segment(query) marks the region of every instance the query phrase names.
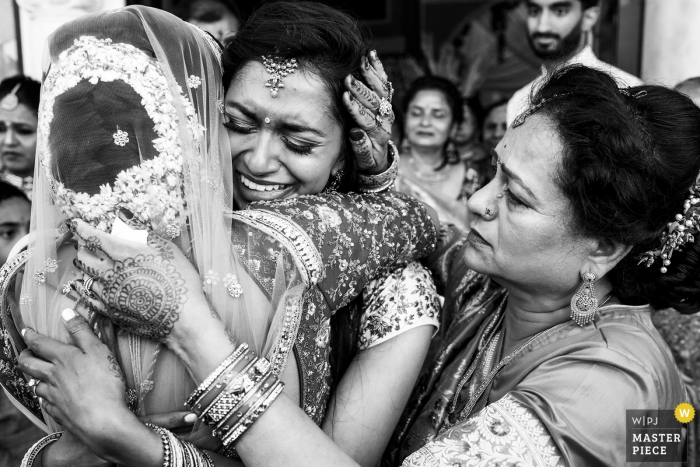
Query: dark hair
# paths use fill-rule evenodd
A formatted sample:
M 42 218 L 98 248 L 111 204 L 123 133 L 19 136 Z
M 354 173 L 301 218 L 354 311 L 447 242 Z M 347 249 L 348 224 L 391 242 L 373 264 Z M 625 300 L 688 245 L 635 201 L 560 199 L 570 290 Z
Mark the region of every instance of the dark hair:
M 29 201 L 28 197 L 18 188 L 4 181 L 0 180 L 0 204 L 6 200 L 14 198 L 21 198 L 25 200 Z
M 40 83 L 28 77 L 19 75 L 4 79 L 0 84 L 0 99 L 4 98 L 6 95 L 10 94 L 17 84 L 21 84 L 16 93 L 16 95 L 20 104 L 24 104 L 38 114 L 40 95 Z
M 347 142 L 348 131 L 356 125 L 343 103 L 342 96 L 345 91 L 343 81 L 347 75 L 352 74 L 360 81 L 365 81 L 356 73 L 368 51 L 368 40 L 366 32 L 354 18 L 347 14 L 322 3 L 308 2 L 275 1 L 263 4 L 252 13 L 235 36 L 226 46 L 223 56 L 224 73 L 223 80 L 226 89 L 246 63 L 253 61 L 261 62 L 261 56 L 270 54 L 297 60 L 299 70 L 313 73 L 321 79 L 330 98 L 328 103 L 331 116 L 342 126 L 344 133 L 341 144 L 341 156 L 345 161 L 345 172 L 338 191 L 346 192 L 355 189 L 356 171 L 355 162 L 349 150 Z
M 608 275 L 618 298 L 624 303 L 633 305 L 649 303 L 655 309 L 673 307 L 680 311 L 697 311 L 700 306 L 700 243 L 690 243 L 674 254 L 667 273 L 660 273 L 661 259 L 657 258 L 651 268 L 639 263 L 643 252 L 660 249 L 662 234 L 680 211 L 700 171 L 700 109 L 687 97 L 676 91 L 661 86 L 645 85 L 619 90 L 614 79 L 605 73 L 581 66 L 572 66 L 557 71 L 532 99 L 534 107 L 545 102 L 538 111 L 552 121 L 565 148 L 557 182 L 572 206 L 571 230 L 587 237 L 606 239 L 630 246 L 631 250 Z
M 252 61 L 262 62 L 261 56 L 270 54 L 297 60 L 299 70 L 313 73 L 323 81 L 329 100 L 330 115 L 344 128 L 340 155 L 345 161 L 345 173 L 337 191 L 346 192 L 355 188 L 356 172 L 355 162 L 347 143 L 347 132 L 356 125 L 341 99 L 345 90 L 343 82 L 347 75 L 353 74 L 357 80 L 365 81 L 356 73 L 368 51 L 367 35 L 356 20 L 347 14 L 322 3 L 277 1 L 263 4 L 252 13 L 235 36 L 226 46 L 223 56 L 224 73 L 223 78 L 225 89 L 229 86 L 243 66 Z M 357 337 L 362 307 L 361 294 L 344 308 L 337 311 L 331 318 L 331 370 L 334 388 L 347 368 L 357 350 Z
M 209 1 L 202 2 L 202 0 L 182 0 L 175 4 L 172 11 L 174 14 L 185 21 L 194 20 L 200 21 L 205 23 L 209 23 L 219 21 L 222 17 L 221 10 L 213 5 L 206 5 L 207 8 L 196 9 L 198 3 L 210 3 Z M 236 17 L 239 21 L 243 20 L 240 8 L 234 0 L 213 0 L 211 3 L 216 3 L 227 10 Z
M 586 10 L 593 7 L 600 6 L 601 2 L 601 0 L 580 0 L 580 1 L 582 5 L 582 10 Z
M 460 125 L 464 119 L 463 104 L 463 99 L 457 87 L 449 80 L 439 76 L 427 75 L 418 78 L 412 83 L 404 98 L 402 108 L 405 123 L 408 113 L 408 109 L 411 103 L 419 92 L 429 90 L 437 91 L 442 93 L 446 99 L 452 115 L 454 125 Z M 459 162 L 459 158 L 444 151 L 443 150 L 444 162 L 434 170 L 440 170 L 447 164 L 455 164 Z

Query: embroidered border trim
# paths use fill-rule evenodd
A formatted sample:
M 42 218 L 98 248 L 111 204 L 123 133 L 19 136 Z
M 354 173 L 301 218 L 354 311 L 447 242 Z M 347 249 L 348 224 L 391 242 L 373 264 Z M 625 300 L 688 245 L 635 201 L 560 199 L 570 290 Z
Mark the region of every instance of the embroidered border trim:
M 43 421 L 41 409 L 35 396 L 27 385 L 27 381 L 17 367 L 17 358 L 19 354 L 17 344 L 13 339 L 21 339 L 16 330 L 16 325 L 8 320 L 12 319 L 8 303 L 6 299 L 9 285 L 18 271 L 26 262 L 30 252 L 26 250 L 11 258 L 0 270 L 0 333 L 2 352 L 0 356 L 0 381 L 3 387 L 16 401 L 20 403 L 40 421 Z M 9 330 L 15 328 L 15 333 Z
M 303 294 L 296 296 L 287 298 L 285 305 L 285 315 L 282 327 L 273 347 L 273 352 L 270 361 L 272 364 L 272 372 L 278 377 L 280 377 L 287 364 L 289 356 L 293 349 L 301 322 Z
M 231 212 L 231 216 L 272 236 L 284 246 L 290 252 L 302 274 L 305 285 L 309 288 L 315 285 L 324 278 L 325 272 L 322 259 L 312 240 L 301 227 L 285 216 L 266 211 L 249 210 Z

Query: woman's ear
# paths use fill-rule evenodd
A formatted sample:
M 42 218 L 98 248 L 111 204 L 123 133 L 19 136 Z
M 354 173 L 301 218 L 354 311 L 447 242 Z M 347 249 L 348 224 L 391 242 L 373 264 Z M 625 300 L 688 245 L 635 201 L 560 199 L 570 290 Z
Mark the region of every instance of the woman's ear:
M 603 239 L 596 242 L 587 258 L 591 271 L 595 273 L 598 277 L 602 277 L 614 268 L 630 251 L 632 246 L 622 244 L 611 240 Z

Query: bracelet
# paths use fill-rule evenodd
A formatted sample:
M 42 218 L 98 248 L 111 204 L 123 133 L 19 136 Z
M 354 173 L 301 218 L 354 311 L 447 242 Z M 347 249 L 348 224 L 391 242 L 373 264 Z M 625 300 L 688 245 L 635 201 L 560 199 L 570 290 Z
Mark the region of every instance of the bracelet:
M 246 390 L 250 385 L 248 379 L 249 373 L 254 373 L 255 368 L 259 360 L 253 354 L 251 360 L 245 363 L 244 367 L 241 371 L 235 372 L 230 382 L 217 394 L 209 405 L 198 415 L 205 423 L 210 424 L 216 420 L 230 410 L 225 408 L 227 402 L 235 404 L 235 401 L 231 402 L 227 396 L 234 394 L 235 397 L 239 394 L 244 395 Z M 248 357 L 243 358 L 248 360 Z
M 164 453 L 164 458 L 163 467 L 171 467 L 173 464 L 172 459 L 173 455 L 172 451 L 173 451 L 168 430 L 162 428 L 157 426 L 150 423 L 146 423 L 145 425 L 160 435 Z
M 240 405 L 244 403 L 246 395 L 255 393 L 260 385 L 262 385 L 266 378 L 270 374 L 271 364 L 265 358 L 257 360 L 247 372 L 239 374 L 229 385 L 224 392 L 222 397 L 216 401 L 203 419 L 204 422 L 213 425 L 235 412 Z
M 201 384 L 188 398 L 185 402 L 185 406 L 192 406 L 195 400 L 201 397 L 213 384 L 216 379 L 246 351 L 248 350 L 248 344 L 243 343 L 233 352 L 216 368 L 214 372 L 207 377 Z
M 236 427 L 222 440 L 224 447 L 236 441 L 270 406 L 277 398 L 284 388 L 284 382 L 278 381 L 267 393 L 259 398 L 251 409 L 246 414 Z
M 199 417 L 203 417 L 213 404 L 225 394 L 225 390 L 238 375 L 242 372 L 247 371 L 248 367 L 256 361 L 255 353 L 252 349 L 240 356 L 230 365 L 220 378 L 216 380 L 212 386 L 204 392 L 194 405 L 189 408 Z
M 236 407 L 229 411 L 216 426 L 212 434 L 217 437 L 224 438 L 232 428 L 234 428 L 248 412 L 254 403 L 272 386 L 277 382 L 276 376 L 270 374 L 249 390 Z M 257 394 L 258 397 L 254 399 L 252 396 Z
M 367 193 L 376 193 L 388 190 L 392 187 L 395 180 L 398 174 L 398 170 L 400 157 L 398 150 L 392 141 L 388 141 L 388 155 L 392 157 L 392 163 L 386 171 L 376 175 L 366 175 L 358 174 L 359 191 Z
M 57 432 L 49 435 L 41 439 L 31 446 L 23 458 L 20 467 L 31 467 L 33 464 L 36 458 L 43 449 L 50 444 L 58 440 L 62 436 L 63 432 Z
M 193 444 L 181 440 L 168 430 L 149 423 L 145 424 L 160 435 L 164 451 L 164 460 L 163 467 L 216 467 L 208 453 L 197 448 Z

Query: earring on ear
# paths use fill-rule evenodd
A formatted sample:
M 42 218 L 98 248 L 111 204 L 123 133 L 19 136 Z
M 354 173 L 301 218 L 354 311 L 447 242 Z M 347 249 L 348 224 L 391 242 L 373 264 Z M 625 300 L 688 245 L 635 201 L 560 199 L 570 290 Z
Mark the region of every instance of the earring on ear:
M 326 191 L 333 192 L 337 191 L 340 185 L 342 178 L 344 174 L 344 170 L 340 168 L 333 177 L 331 184 L 327 187 Z
M 571 317 L 578 325 L 582 327 L 594 320 L 595 313 L 599 310 L 598 302 L 594 287 L 594 283 L 597 278 L 596 274 L 592 272 L 587 272 L 582 274 L 583 283 L 571 300 Z

